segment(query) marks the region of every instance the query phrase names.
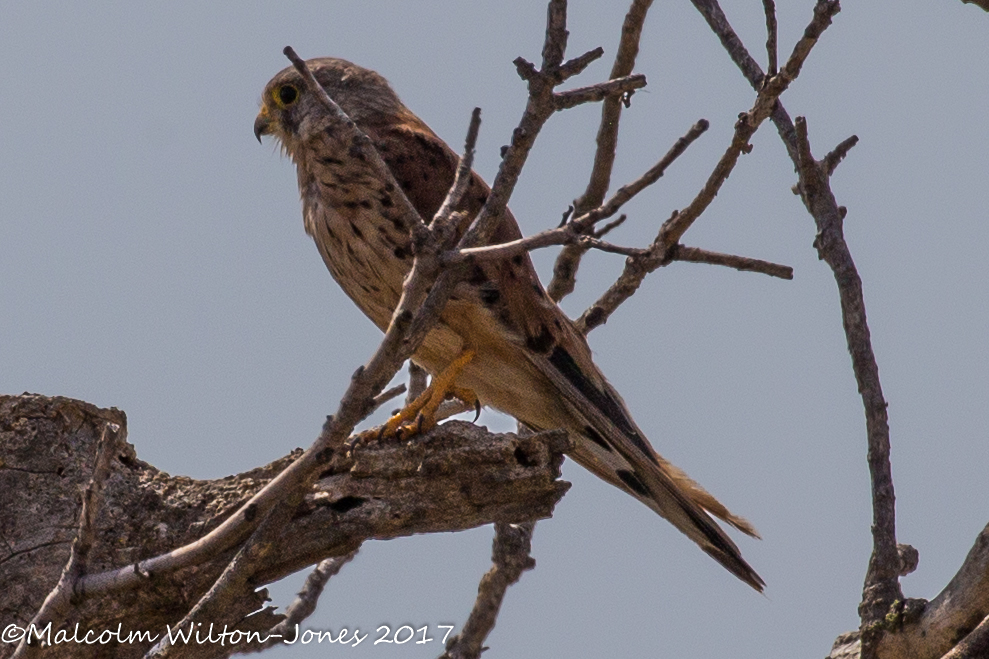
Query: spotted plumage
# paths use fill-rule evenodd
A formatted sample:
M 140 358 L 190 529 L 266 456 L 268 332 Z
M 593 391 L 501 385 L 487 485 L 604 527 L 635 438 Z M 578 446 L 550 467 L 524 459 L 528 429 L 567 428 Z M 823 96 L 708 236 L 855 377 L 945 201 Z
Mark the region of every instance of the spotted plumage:
M 757 534 L 745 520 L 735 516 L 689 477 L 658 455 L 635 424 L 620 397 L 594 364 L 585 339 L 544 291 L 527 254 L 508 259 L 482 262 L 456 289 L 439 321 L 412 359 L 436 376 L 468 349 L 476 354 L 455 380 L 456 387 L 472 390 L 483 404 L 504 411 L 534 429 L 564 428 L 578 438 L 571 457 L 597 476 L 637 498 L 665 518 L 739 578 L 760 591 L 764 584 L 711 514 L 752 536 Z M 266 86 L 255 128 L 256 135 L 273 134 L 296 165 L 305 226 L 334 279 L 378 328 L 385 329 L 399 301 L 403 279 L 412 266 L 412 255 L 391 188 L 333 128 L 292 67 L 277 74 Z M 307 62 L 320 84 L 371 140 L 418 213 L 428 222 L 440 206 L 452 182 L 459 157 L 400 101 L 381 75 L 340 59 L 324 58 Z M 467 220 L 458 229 L 462 233 L 487 199 L 488 187 L 475 172 L 460 208 Z M 493 244 L 519 239 L 522 235 L 511 213 L 506 213 L 494 233 Z

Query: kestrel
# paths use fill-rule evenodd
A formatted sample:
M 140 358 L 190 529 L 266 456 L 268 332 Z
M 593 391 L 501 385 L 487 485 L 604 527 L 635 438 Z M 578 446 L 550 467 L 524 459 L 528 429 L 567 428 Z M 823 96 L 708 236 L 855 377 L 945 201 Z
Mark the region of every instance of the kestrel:
M 508 259 L 480 261 L 455 291 L 437 324 L 411 359 L 437 379 L 444 373 L 457 391 L 470 390 L 480 403 L 505 412 L 534 430 L 566 429 L 576 440 L 570 457 L 602 479 L 636 498 L 666 519 L 741 580 L 761 592 L 764 582 L 742 557 L 736 545 L 711 516 L 717 517 L 747 534 L 759 537 L 749 522 L 732 514 L 715 498 L 654 450 L 632 419 L 622 399 L 597 368 L 584 337 L 546 293 L 527 254 Z M 276 75 L 265 87 L 254 129 L 256 137 L 273 135 L 296 164 L 305 227 L 334 279 L 376 326 L 385 331 L 399 301 L 403 280 L 413 265 L 410 242 L 395 205 L 393 190 L 350 150 L 348 142 L 328 125 L 320 102 L 309 94 L 298 72 L 290 66 Z M 460 157 L 402 102 L 380 74 L 340 59 L 324 58 L 306 62 L 320 84 L 369 138 L 420 215 L 428 221 L 438 209 L 452 183 Z M 461 234 L 484 203 L 490 188 L 473 172 L 470 186 L 459 208 L 467 218 Z M 506 210 L 491 244 L 519 239 L 522 234 L 513 216 Z

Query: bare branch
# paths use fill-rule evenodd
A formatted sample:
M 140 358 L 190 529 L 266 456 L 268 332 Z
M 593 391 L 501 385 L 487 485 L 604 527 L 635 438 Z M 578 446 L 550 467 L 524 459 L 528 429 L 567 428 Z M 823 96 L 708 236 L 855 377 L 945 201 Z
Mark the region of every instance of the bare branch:
M 838 0 L 818 0 L 814 8 L 814 17 L 805 29 L 804 34 L 796 44 L 787 62 L 777 76 L 770 76 L 770 84 L 774 84 L 772 80 L 782 76 L 784 87 L 797 77 L 804 62 L 823 32 L 830 26 L 833 18 L 840 10 L 840 4 Z
M 583 235 L 575 231 L 570 223 L 561 227 L 544 231 L 534 235 L 505 243 L 472 248 L 467 248 L 449 252 L 443 255 L 443 262 L 451 263 L 475 262 L 481 260 L 503 259 L 510 258 L 519 254 L 541 248 L 558 245 L 579 244 L 584 250 L 593 249 L 630 256 L 641 256 L 645 251 L 638 248 L 629 248 L 611 244 L 592 236 Z
M 694 247 L 687 247 L 677 244 L 672 251 L 672 260 L 726 266 L 741 271 L 757 272 L 779 278 L 793 280 L 793 271 L 792 267 L 752 258 L 714 252 Z
M 284 619 L 267 632 L 268 641 L 248 648 L 243 653 L 253 653 L 261 651 L 282 643 L 284 639 L 290 637 L 295 627 L 311 616 L 315 612 L 319 599 L 322 594 L 329 579 L 336 575 L 345 565 L 355 558 L 359 550 L 355 550 L 346 554 L 325 559 L 320 562 L 308 576 L 301 590 L 294 601 L 287 607 Z
M 601 205 L 608 190 L 617 148 L 617 138 L 622 107 L 621 99 L 617 97 L 607 97 L 602 104 L 602 115 L 596 139 L 597 147 L 588 185 L 584 193 L 575 203 L 575 211 L 578 215 Z M 632 72 L 638 52 L 643 25 L 653 0 L 633 0 L 624 20 L 622 33 L 610 77 L 614 79 L 627 76 Z M 579 246 L 568 246 L 562 250 L 555 263 L 553 278 L 547 290 L 551 298 L 558 302 L 573 291 L 579 263 L 584 252 Z
M 542 74 L 556 74 L 560 68 L 564 58 L 569 34 L 566 28 L 567 20 L 567 0 L 550 0 L 547 7 L 547 21 L 546 34 L 542 51 Z
M 571 108 L 584 103 L 600 101 L 609 97 L 618 96 L 641 88 L 646 85 L 646 76 L 638 74 L 611 80 L 593 85 L 554 94 L 554 101 L 555 109 L 559 111 Z
M 664 157 L 637 180 L 621 188 L 603 205 L 555 229 L 547 230 L 531 236 L 506 243 L 472 248 L 462 248 L 442 255 L 442 263 L 460 263 L 474 259 L 507 258 L 530 250 L 556 245 L 577 245 L 582 253 L 591 248 L 636 257 L 645 256 L 642 249 L 620 247 L 583 234 L 593 228 L 595 222 L 611 216 L 637 194 L 660 178 L 671 163 L 701 134 L 708 128 L 708 122 L 702 119 L 693 126 L 688 133 L 679 139 Z M 616 226 L 624 220 L 620 220 L 610 226 Z
M 553 88 L 557 81 L 557 72 L 562 59 L 567 37 L 565 0 L 551 0 L 549 4 L 546 39 L 543 50 L 544 66 L 542 71 L 537 71 L 533 65 L 520 57 L 514 61 L 521 77 L 528 82 L 529 99 L 520 122 L 513 132 L 512 141 L 504 153 L 502 161 L 486 201 L 459 243 L 459 247 L 470 247 L 490 243 L 498 220 L 504 212 L 529 153 L 539 132 L 546 121 L 556 111 Z
M 778 69 L 777 22 L 776 9 L 774 0 L 763 0 L 767 29 L 767 40 L 766 44 L 768 59 L 768 72 L 770 76 L 775 75 Z
M 471 613 L 460 634 L 451 638 L 441 659 L 476 659 L 482 655 L 484 640 L 493 628 L 505 594 L 509 586 L 517 582 L 523 572 L 532 569 L 536 562 L 530 555 L 534 522 L 519 524 L 496 523 L 492 557 L 493 566 L 482 579 L 478 588 L 478 595 Z
M 980 533 L 960 568 L 944 589 L 930 602 L 914 599 L 898 600 L 893 603 L 880 626 L 884 632 L 876 647 L 876 655 L 885 659 L 940 659 L 944 657 L 955 657 L 955 649 L 963 657 L 986 657 L 984 645 L 989 609 L 989 524 Z M 862 632 L 856 631 L 843 634 L 836 640 L 828 659 L 860 659 Z M 907 567 L 901 559 L 900 574 Z
M 585 333 L 606 322 L 611 313 L 637 290 L 645 276 L 671 261 L 669 252 L 691 225 L 710 204 L 733 169 L 741 154 L 750 151 L 749 140 L 761 124 L 773 111 L 779 96 L 798 75 L 803 63 L 822 32 L 831 23 L 831 18 L 840 8 L 835 0 L 819 0 L 812 19 L 787 62 L 778 75 L 765 79 L 759 90 L 755 103 L 750 111 L 739 116 L 732 141 L 702 189 L 688 206 L 672 215 L 663 225 L 646 255 L 629 258 L 623 271 L 616 282 L 578 319 L 577 325 Z
M 880 624 L 892 603 L 902 597 L 896 573 L 899 563 L 896 555 L 894 498 L 888 460 L 888 422 L 867 326 L 860 282 L 841 230 L 844 213 L 835 200 L 828 186 L 827 176 L 844 151 L 838 148 L 828 167 L 814 162 L 806 138 L 806 125 L 801 138 L 781 103 L 777 103 L 772 117 L 793 161 L 801 175 L 800 190 L 805 204 L 818 225 L 818 238 L 815 243 L 822 258 L 829 261 L 839 287 L 847 338 L 866 413 L 870 471 L 873 477 L 874 549 L 869 565 L 860 613 L 862 617 L 862 657 L 876 657 L 876 646 L 886 641 Z M 716 0 L 692 0 L 754 88 L 759 89 L 763 84 L 762 72 L 730 26 Z M 851 139 L 841 143 L 845 152 L 852 145 Z M 825 3 L 819 2 L 815 10 L 816 18 Z
M 77 532 L 72 544 L 68 561 L 55 587 L 49 594 L 27 628 L 42 628 L 48 623 L 59 625 L 75 599 L 81 596 L 79 581 L 86 571 L 90 553 L 93 549 L 95 537 L 95 517 L 102 503 L 102 491 L 119 443 L 127 435 L 117 424 L 105 423 L 97 445 L 94 468 L 88 485 L 83 494 Z M 32 637 L 29 631 L 21 641 L 12 655 L 12 659 L 21 659 L 40 656 L 42 649 L 39 639 Z
M 622 214 L 615 220 L 608 223 L 603 227 L 595 231 L 593 235 L 596 238 L 601 238 L 617 227 L 624 223 L 628 215 Z
M 561 81 L 563 81 L 581 73 L 590 64 L 603 56 L 604 50 L 600 47 L 598 47 L 566 62 L 560 66 L 559 73 Z M 611 76 L 614 78 L 619 76 Z
M 709 128 L 709 123 L 704 119 L 700 119 L 685 135 L 678 139 L 671 149 L 647 172 L 631 183 L 623 186 L 609 199 L 599 206 L 583 214 L 567 225 L 572 232 L 581 233 L 590 230 L 597 221 L 611 216 L 636 195 L 664 175 L 666 169 L 686 150 L 686 148 Z M 576 241 L 567 241 L 567 245 L 558 257 L 555 268 L 554 282 L 559 282 L 558 290 L 566 294 L 572 291 L 575 281 L 576 269 L 580 259 L 590 247 L 587 243 Z M 614 226 L 619 224 L 624 220 L 619 220 Z M 631 288 L 629 293 L 634 292 L 635 288 Z
M 831 17 L 841 9 L 836 0 L 819 0 L 814 10 L 814 16 L 779 74 L 766 79 L 751 110 L 739 117 L 732 143 L 718 164 L 702 190 L 689 205 L 669 221 L 669 226 L 663 227 L 669 236 L 665 241 L 669 246 L 678 241 L 689 227 L 711 202 L 735 165 L 739 156 L 751 149 L 748 141 L 763 121 L 768 118 L 777 102 L 778 98 L 798 75 L 803 63 L 823 31 L 831 24 Z
M 862 603 L 859 608 L 862 624 L 863 658 L 868 659 L 874 656 L 876 644 L 882 635 L 881 625 L 891 604 L 903 598 L 898 579 L 899 562 L 895 535 L 895 501 L 889 453 L 890 443 L 887 411 L 866 317 L 862 285 L 843 235 L 842 219 L 831 191 L 825 165 L 814 160 L 809 146 L 806 121 L 798 116 L 795 127 L 798 143 L 800 187 L 805 204 L 817 223 L 818 234 L 815 243 L 819 256 L 832 268 L 839 290 L 843 322 L 855 376 L 865 409 L 868 444 L 868 459 L 872 484 L 873 512 L 873 550 L 865 581 Z
M 621 187 L 605 202 L 600 206 L 576 218 L 573 222 L 578 225 L 588 226 L 592 223 L 611 216 L 617 212 L 626 203 L 647 187 L 653 184 L 664 175 L 666 169 L 699 137 L 709 128 L 709 122 L 705 119 L 700 119 L 683 136 L 679 138 L 665 155 L 645 173 L 634 181 Z
M 406 392 L 406 385 L 400 384 L 385 391 L 379 394 L 372 399 L 373 409 L 376 410 L 389 401 L 397 397 Z
M 409 386 L 406 401 L 406 405 L 410 404 L 414 401 L 426 390 L 428 374 L 423 368 L 410 361 L 408 369 L 409 371 Z
M 823 161 L 827 175 L 831 176 L 838 166 L 848 153 L 858 142 L 858 136 L 852 135 L 840 143 L 830 152 L 826 155 Z

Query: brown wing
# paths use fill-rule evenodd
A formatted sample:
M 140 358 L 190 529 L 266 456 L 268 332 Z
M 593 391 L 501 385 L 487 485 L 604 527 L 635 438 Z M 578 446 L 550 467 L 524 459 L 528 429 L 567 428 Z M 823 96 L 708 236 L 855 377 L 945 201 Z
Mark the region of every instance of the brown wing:
M 548 382 L 566 413 L 566 428 L 582 438 L 572 456 L 592 472 L 635 497 L 664 517 L 736 576 L 761 592 L 763 581 L 743 559 L 737 547 L 707 513 L 714 514 L 749 535 L 758 535 L 748 522 L 731 514 L 723 505 L 680 470 L 658 455 L 632 420 L 622 400 L 593 363 L 588 344 L 544 290 L 527 253 L 509 259 L 483 262 L 476 268 L 466 287 L 458 288 L 457 299 L 472 299 L 500 324 L 502 333 L 517 345 L 512 359 L 527 360 Z M 399 124 L 365 128 L 414 206 L 427 222 L 439 208 L 454 177 L 459 157 L 420 120 L 410 113 Z M 476 173 L 461 209 L 472 218 L 485 202 L 489 189 Z M 493 245 L 521 238 L 521 230 L 508 211 L 494 233 Z M 504 409 L 531 427 L 544 430 L 547 420 L 533 417 L 530 407 L 521 405 L 516 410 Z

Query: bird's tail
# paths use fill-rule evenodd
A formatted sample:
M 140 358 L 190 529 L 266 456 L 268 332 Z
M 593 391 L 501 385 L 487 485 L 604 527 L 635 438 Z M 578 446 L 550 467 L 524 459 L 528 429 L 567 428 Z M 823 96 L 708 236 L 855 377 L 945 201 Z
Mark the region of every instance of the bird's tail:
M 635 497 L 671 523 L 731 573 L 760 592 L 765 585 L 763 580 L 743 558 L 739 549 L 711 516 L 715 516 L 748 535 L 759 538 L 757 531 L 747 520 L 732 513 L 712 495 L 683 472 L 653 451 L 653 458 L 628 459 L 615 450 L 602 449 L 601 434 L 586 426 L 579 434 L 582 440 L 571 455 L 577 462 L 599 477 Z
M 670 522 L 734 575 L 760 592 L 766 584 L 742 557 L 739 549 L 712 517 L 717 517 L 750 536 L 759 537 L 753 526 L 744 519 L 733 514 L 713 496 L 679 469 L 664 459 L 655 451 L 635 424 L 621 398 L 600 374 L 588 355 L 577 355 L 580 363 L 559 345 L 545 357 L 540 370 L 550 376 L 566 404 L 571 422 L 568 429 L 581 438 L 571 455 L 579 463 L 601 478 L 634 496 Z

